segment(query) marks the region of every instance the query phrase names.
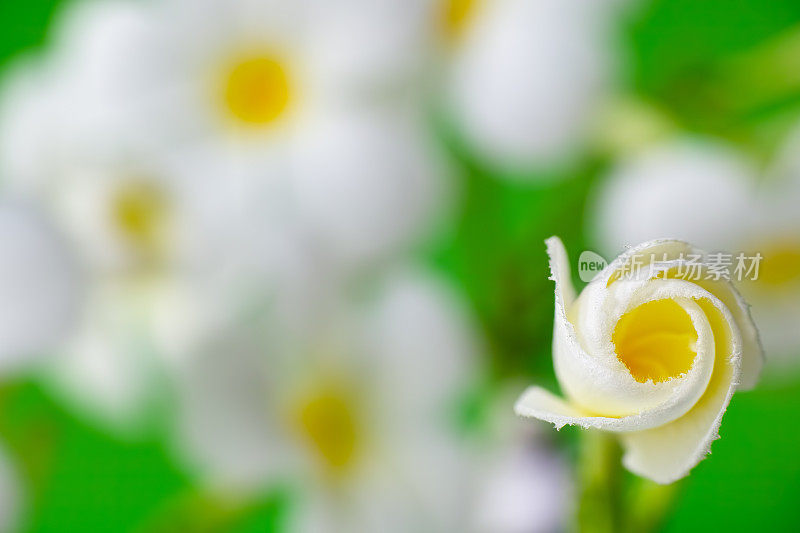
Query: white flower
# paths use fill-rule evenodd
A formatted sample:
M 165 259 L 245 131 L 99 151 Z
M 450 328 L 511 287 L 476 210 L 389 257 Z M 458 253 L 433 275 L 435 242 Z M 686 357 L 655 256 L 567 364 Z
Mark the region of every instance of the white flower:
M 549 421 L 559 428 L 568 423 L 618 433 L 626 452 L 622 460 L 629 470 L 660 483 L 669 483 L 683 477 L 708 453 L 731 397 L 737 389 L 754 387 L 762 365 L 762 354 L 756 330 L 745 303 L 728 280 L 704 280 L 708 262 L 702 258 L 699 277 L 686 268 L 686 257 L 703 253 L 682 241 L 664 240 L 646 242 L 622 254 L 588 285 L 577 299 L 571 283 L 567 256 L 560 239 L 552 238 L 547 241 L 556 293 L 553 357 L 557 377 L 568 401 L 538 387 L 532 387 L 517 401 L 516 413 Z
M 339 296 L 320 301 L 302 331 L 288 331 L 280 314 L 268 313 L 265 323 L 248 332 L 232 331 L 207 345 L 202 356 L 187 367 L 181 389 L 179 451 L 210 485 L 229 490 L 250 490 L 296 481 L 300 500 L 293 505 L 292 531 L 361 531 L 458 530 L 468 462 L 448 419 L 460 390 L 473 378 L 475 348 L 469 326 L 453 296 L 433 279 L 418 273 L 401 273 L 391 278 L 368 300 Z
M 61 236 L 39 212 L 29 206 L 4 200 L 0 205 L 0 303 L 0 366 L 6 371 L 31 361 L 31 357 L 45 355 L 57 345 L 69 332 L 80 300 L 79 275 L 71 255 Z
M 73 108 L 82 102 L 73 98 L 73 88 L 87 80 L 62 76 L 58 69 L 48 70 L 41 64 L 27 61 L 19 66 L 4 86 L 0 127 L 0 165 L 8 194 L 18 195 L 41 207 L 63 234 L 87 280 L 87 307 L 73 314 L 75 328 L 58 344 L 50 347 L 60 355 L 48 362 L 54 382 L 70 401 L 78 399 L 79 406 L 111 418 L 128 418 L 141 396 L 147 357 L 141 353 L 142 344 L 153 343 L 150 316 L 175 289 L 172 282 L 178 268 L 196 253 L 190 235 L 208 236 L 210 232 L 198 232 L 209 217 L 176 177 L 165 153 L 152 152 L 128 139 L 117 139 L 116 149 L 107 137 L 94 152 L 84 137 L 92 120 L 123 127 L 108 118 L 94 113 L 94 107 Z
M 603 180 L 590 199 L 587 232 L 605 253 L 618 253 L 625 246 L 631 246 L 646 240 L 667 235 L 692 242 L 708 250 L 734 250 L 739 238 L 740 219 L 750 219 L 753 193 L 757 173 L 754 165 L 732 148 L 718 142 L 694 138 L 672 140 L 652 146 L 619 162 Z
M 265 205 L 295 217 L 346 263 L 367 261 L 402 248 L 424 228 L 442 190 L 437 159 L 425 137 L 424 122 L 417 110 L 416 100 L 400 89 L 406 83 L 409 61 L 402 43 L 387 45 L 380 28 L 392 26 L 391 12 L 352 1 L 333 8 L 325 2 L 296 3 L 288 0 L 172 1 L 149 13 L 153 30 L 140 45 L 136 64 L 147 64 L 135 86 L 145 88 L 135 101 L 119 101 L 120 105 L 135 106 L 146 119 L 146 132 L 159 143 L 189 152 L 194 158 L 193 174 L 213 173 L 215 180 L 240 180 L 250 209 L 263 210 Z
M 787 142 L 771 173 L 771 178 L 760 182 L 755 166 L 732 148 L 722 144 L 694 139 L 687 139 L 654 146 L 618 166 L 596 191 L 588 230 L 605 252 L 613 252 L 625 245 L 656 236 L 668 235 L 698 243 L 705 249 L 731 252 L 734 257 L 743 252 L 748 257 L 762 254 L 757 281 L 745 280 L 739 287 L 751 305 L 768 357 L 778 370 L 794 360 L 800 341 L 800 333 L 795 325 L 800 318 L 800 218 L 797 207 L 800 202 L 800 169 L 796 164 L 796 136 L 791 136 Z
M 0 203 L 0 368 L 5 376 L 16 371 L 27 370 L 44 356 L 52 355 L 51 351 L 71 330 L 81 297 L 80 278 L 72 257 L 61 236 L 40 213 L 29 205 L 4 198 Z M 15 469 L 4 450 L 0 448 L 0 532 L 17 531 L 21 517 L 22 497 Z
M 237 296 L 251 301 L 275 288 L 261 285 L 284 260 L 289 235 L 309 233 L 323 253 L 337 258 L 337 267 L 359 266 L 361 260 L 392 252 L 423 229 L 440 193 L 438 167 L 423 138 L 413 109 L 352 104 L 397 82 L 401 71 L 371 55 L 361 65 L 350 52 L 364 47 L 353 28 L 376 29 L 350 11 L 323 19 L 318 11 L 289 2 L 168 2 L 152 4 L 118 1 L 78 3 L 62 12 L 54 28 L 53 50 L 43 58 L 27 58 L 11 71 L 3 86 L 0 119 L 0 169 L 10 188 L 43 204 L 72 241 L 93 286 L 83 326 L 67 347 L 54 379 L 83 405 L 123 420 L 130 417 L 152 372 L 150 352 L 164 357 L 182 351 L 213 324 L 233 320 L 244 305 Z M 335 28 L 348 34 L 340 43 Z
M 514 168 L 542 167 L 562 163 L 578 149 L 585 139 L 597 104 L 604 96 L 610 72 L 610 49 L 607 23 L 613 3 L 578 0 L 501 0 L 489 2 L 462 0 L 447 0 L 447 4 L 446 27 L 454 35 L 452 75 L 447 96 L 457 123 L 473 146 L 492 162 Z
M 509 392 L 517 396 L 522 389 L 515 386 L 500 394 L 496 409 L 492 408 L 488 445 L 480 455 L 477 482 L 477 492 L 475 504 L 472 508 L 474 526 L 471 530 L 489 533 L 541 533 L 565 530 L 571 515 L 571 508 L 574 495 L 570 471 L 564 458 L 549 447 L 540 428 L 513 415 L 508 409 Z

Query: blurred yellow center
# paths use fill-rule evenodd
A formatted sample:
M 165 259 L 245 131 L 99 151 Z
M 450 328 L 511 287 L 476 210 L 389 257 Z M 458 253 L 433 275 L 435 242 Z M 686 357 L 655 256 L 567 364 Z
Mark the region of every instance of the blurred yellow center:
M 628 369 L 635 380 L 643 383 L 647 381 L 662 382 L 682 375 L 690 369 L 696 354 L 695 349 L 697 334 L 690 317 L 678 304 L 671 300 L 656 300 L 639 306 L 622 316 L 615 327 L 612 337 L 618 358 Z
M 141 253 L 147 255 L 153 255 L 159 251 L 163 243 L 164 233 L 168 211 L 167 200 L 162 190 L 154 184 L 146 181 L 131 181 L 123 185 L 115 191 L 112 199 L 111 211 L 112 223 L 118 234 L 131 246 Z
M 447 39 L 457 39 L 462 33 L 472 17 L 479 0 L 444 0 L 442 19 L 442 29 Z
M 270 56 L 257 56 L 234 64 L 227 76 L 224 93 L 226 107 L 235 118 L 252 125 L 266 125 L 278 119 L 286 110 L 290 101 L 290 84 L 285 67 L 279 60 Z
M 325 386 L 311 392 L 298 403 L 297 418 L 301 432 L 325 464 L 334 474 L 347 470 L 353 463 L 358 451 L 360 442 L 359 422 L 355 412 L 353 398 L 341 387 Z
M 778 244 L 766 249 L 762 253 L 763 258 L 759 269 L 758 280 L 756 280 L 772 286 L 780 286 L 792 282 L 800 281 L 800 243 L 794 242 L 787 242 Z

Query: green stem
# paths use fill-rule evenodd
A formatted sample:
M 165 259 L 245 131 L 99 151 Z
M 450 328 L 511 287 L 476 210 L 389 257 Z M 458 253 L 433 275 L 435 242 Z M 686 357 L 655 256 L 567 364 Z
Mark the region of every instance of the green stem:
M 579 483 L 579 493 L 576 525 L 580 533 L 613 533 L 620 530 L 621 486 L 621 453 L 618 443 L 613 436 L 597 431 L 582 431 L 581 436 L 579 465 L 578 463 Z
M 644 533 L 660 530 L 672 508 L 680 484 L 660 485 L 646 479 L 636 478 L 632 484 L 627 498 L 625 507 L 627 511 L 624 517 L 624 530 L 631 533 Z
M 644 533 L 656 531 L 661 527 L 672 508 L 680 484 L 660 485 L 648 480 L 630 475 L 624 475 L 621 461 L 622 453 L 615 435 L 595 431 L 583 431 L 581 434 L 578 465 L 579 491 L 576 527 L 580 533 Z

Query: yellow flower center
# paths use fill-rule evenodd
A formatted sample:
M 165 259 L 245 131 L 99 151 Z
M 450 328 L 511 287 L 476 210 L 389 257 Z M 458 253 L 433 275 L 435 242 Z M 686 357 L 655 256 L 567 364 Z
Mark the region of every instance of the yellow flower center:
M 695 347 L 697 339 L 697 334 L 690 317 L 681 306 L 671 300 L 655 300 L 644 304 L 624 314 L 616 324 L 612 337 L 618 358 L 628 369 L 635 380 L 642 383 L 647 381 L 662 382 L 686 373 L 690 369 L 696 355 Z
M 355 462 L 361 442 L 360 426 L 352 396 L 343 387 L 326 385 L 311 391 L 297 403 L 296 418 L 300 432 L 330 471 L 337 474 L 348 470 Z
M 759 268 L 758 278 L 756 282 L 762 282 L 767 285 L 774 287 L 779 287 L 794 282 L 800 281 L 800 243 L 796 242 L 782 242 L 774 245 L 763 250 L 762 253 L 763 258 Z
M 224 99 L 227 110 L 237 119 L 247 124 L 261 126 L 274 122 L 284 114 L 290 104 L 291 90 L 290 82 L 285 66 L 275 57 L 265 55 L 248 58 L 235 63 L 227 75 L 224 91 Z
M 459 38 L 471 20 L 476 10 L 479 0 L 444 0 L 442 8 L 442 30 L 446 39 L 452 41 Z
M 117 233 L 132 248 L 142 256 L 149 258 L 156 256 L 163 250 L 168 215 L 169 211 L 167 199 L 163 191 L 154 183 L 142 180 L 126 182 L 114 192 L 111 201 L 111 222 Z

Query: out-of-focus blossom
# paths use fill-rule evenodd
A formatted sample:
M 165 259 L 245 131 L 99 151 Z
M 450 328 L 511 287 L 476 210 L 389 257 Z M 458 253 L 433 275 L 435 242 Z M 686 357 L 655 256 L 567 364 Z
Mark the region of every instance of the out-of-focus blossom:
M 635 153 L 617 164 L 603 181 L 590 199 L 587 232 L 604 253 L 618 253 L 624 248 L 650 239 L 668 236 L 693 242 L 709 250 L 724 250 L 737 244 L 742 219 L 751 217 L 752 196 L 757 174 L 756 167 L 734 149 L 719 142 L 690 138 L 666 141 Z
M 193 343 L 192 336 L 242 311 L 239 296 L 252 302 L 269 290 L 260 285 L 283 260 L 276 250 L 289 247 L 287 233 L 312 242 L 331 267 L 330 274 L 394 252 L 409 243 L 426 224 L 443 193 L 439 161 L 426 142 L 421 121 L 408 99 L 387 96 L 402 81 L 408 58 L 388 49 L 384 60 L 362 52 L 373 43 L 355 38 L 386 16 L 382 10 L 366 9 L 363 21 L 354 10 L 333 15 L 322 3 L 187 1 L 175 0 L 149 4 L 122 1 L 77 3 L 66 8 L 55 25 L 53 52 L 42 58 L 25 58 L 3 82 L 0 131 L 0 165 L 10 188 L 46 205 L 73 243 L 95 287 L 83 326 L 58 365 L 66 374 L 55 379 L 91 409 L 135 411 L 152 370 L 147 353 L 163 356 Z
M 752 312 L 759 325 L 768 355 L 776 362 L 776 366 L 797 366 L 800 362 L 800 332 L 797 327 L 800 317 L 800 207 L 800 166 L 797 153 L 800 142 L 800 127 L 787 139 L 767 177 L 753 200 L 752 216 L 748 219 L 749 225 L 742 230 L 740 248 L 752 254 L 759 253 L 763 258 L 759 267 L 758 279 L 742 283 L 742 290 L 752 305 Z
M 148 12 L 148 32 L 139 31 L 140 42 L 107 43 L 110 49 L 137 50 L 138 78 L 133 85 L 142 89 L 135 99 L 127 99 L 129 91 L 117 89 L 118 105 L 134 108 L 147 137 L 191 157 L 190 177 L 237 183 L 240 203 L 232 212 L 272 209 L 294 217 L 327 247 L 330 253 L 348 266 L 396 251 L 426 227 L 442 191 L 440 167 L 413 97 L 404 90 L 409 61 L 402 45 L 375 45 L 375 31 L 392 22 L 391 11 L 349 2 L 334 10 L 324 2 L 171 0 Z
M 497 402 L 498 407 L 492 415 L 487 446 L 481 454 L 476 501 L 473 507 L 474 521 L 473 530 L 487 533 L 541 533 L 565 530 L 570 517 L 573 498 L 573 487 L 569 469 L 564 458 L 554 450 L 550 449 L 539 428 L 515 416 L 508 408 L 509 401 L 513 401 L 506 393 L 499 395 L 503 402 Z M 514 397 L 520 392 L 514 387 Z
M 80 306 L 80 277 L 72 257 L 61 236 L 38 211 L 25 203 L 4 199 L 0 204 L 0 366 L 4 376 L 11 372 L 29 369 L 67 335 Z M 20 519 L 21 497 L 19 483 L 12 464 L 7 458 L 4 450 L 0 449 L 0 532 L 15 531 Z
M 609 35 L 609 20 L 617 6 L 614 2 L 598 2 L 582 0 L 449 0 L 436 3 L 444 13 L 442 25 L 449 45 L 452 62 L 447 99 L 457 122 L 469 142 L 489 160 L 502 166 L 513 168 L 543 167 L 563 163 L 579 149 L 584 142 L 597 106 L 607 91 L 611 67 Z
M 54 382 L 70 401 L 78 399 L 80 406 L 111 419 L 128 419 L 137 408 L 150 370 L 146 360 L 157 343 L 152 334 L 154 311 L 164 306 L 164 300 L 174 294 L 177 272 L 194 255 L 200 255 L 194 235 L 210 236 L 202 230 L 212 214 L 203 211 L 196 192 L 174 178 L 165 154 L 151 151 L 129 139 L 118 138 L 114 151 L 108 137 L 114 137 L 114 130 L 105 130 L 104 147 L 91 145 L 85 138 L 90 122 L 102 119 L 90 102 L 72 99 L 72 87 L 87 80 L 60 75 L 59 68 L 49 72 L 42 64 L 27 62 L 5 83 L 2 103 L 4 119 L 0 126 L 0 163 L 7 190 L 41 206 L 65 235 L 88 282 L 87 306 L 76 317 L 75 330 L 62 346 L 49 346 L 61 353 L 52 362 Z M 103 122 L 123 130 L 123 125 L 102 115 Z M 204 192 L 216 198 L 223 196 L 205 188 Z M 150 345 L 150 351 L 142 352 L 142 345 Z
M 577 297 L 571 282 L 567 255 L 559 238 L 553 237 L 547 241 L 556 293 L 553 359 L 557 378 L 568 400 L 562 399 L 539 387 L 530 387 L 514 406 L 518 414 L 551 422 L 558 428 L 567 424 L 618 433 L 625 451 L 622 462 L 631 471 L 660 483 L 670 483 L 687 475 L 709 452 L 733 393 L 756 385 L 763 362 L 763 353 L 747 305 L 728 279 L 709 280 L 704 277 L 709 268 L 708 256 L 685 242 L 665 239 L 643 243 L 623 253 L 592 280 Z M 700 257 L 695 275 L 684 267 L 689 254 Z
M 796 141 L 790 138 L 774 167 L 773 176 L 759 182 L 755 167 L 732 148 L 716 143 L 689 139 L 653 147 L 619 166 L 603 184 L 595 196 L 594 212 L 589 230 L 607 253 L 638 240 L 669 235 L 699 243 L 705 248 L 733 253 L 730 269 L 735 268 L 736 255 L 743 253 L 748 257 L 762 256 L 757 280 L 744 280 L 738 285 L 750 304 L 770 361 L 787 363 L 797 359 L 794 355 L 800 344 L 797 328 L 793 326 L 800 318 L 800 217 L 797 206 L 800 201 L 800 168 L 796 164 Z
M 204 355 L 186 370 L 181 389 L 180 450 L 206 482 L 225 490 L 248 490 L 295 482 L 299 501 L 292 505 L 292 531 L 361 531 L 460 530 L 469 464 L 463 442 L 458 439 L 451 420 L 460 391 L 473 379 L 475 342 L 463 311 L 445 288 L 426 274 L 413 270 L 393 274 L 365 299 L 341 295 L 324 301 L 299 335 L 287 333 L 280 317 L 267 312 L 265 323 L 247 331 L 244 325 L 208 344 Z
M 29 206 L 4 200 L 0 206 L 0 365 L 4 371 L 17 368 L 52 349 L 68 332 L 78 309 L 80 296 L 78 271 L 72 257 L 61 236 L 39 212 Z

